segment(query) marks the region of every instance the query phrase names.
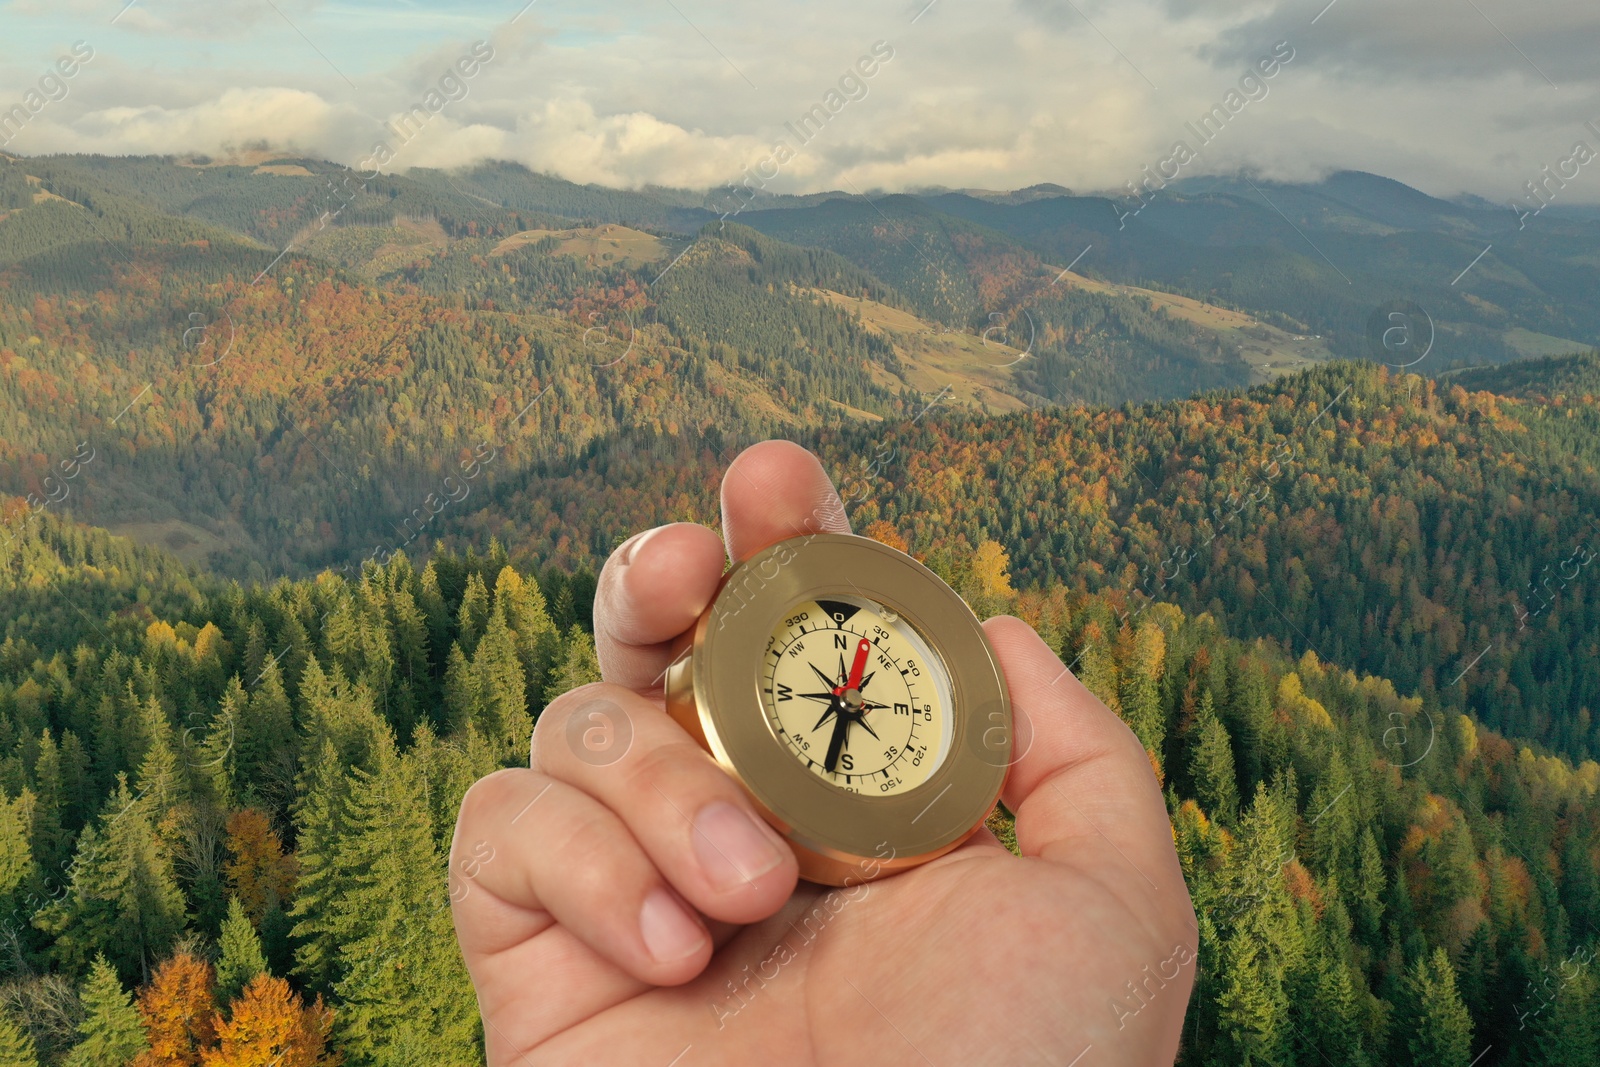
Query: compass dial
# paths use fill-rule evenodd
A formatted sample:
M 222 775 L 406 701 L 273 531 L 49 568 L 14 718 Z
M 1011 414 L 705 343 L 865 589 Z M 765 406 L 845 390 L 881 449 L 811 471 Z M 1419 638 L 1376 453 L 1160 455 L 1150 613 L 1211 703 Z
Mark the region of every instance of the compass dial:
M 952 731 L 951 686 L 944 666 L 920 634 L 893 611 L 864 597 L 842 596 L 799 602 L 788 611 L 768 639 L 761 670 L 761 692 L 769 725 L 788 750 L 815 774 L 842 789 L 865 795 L 889 795 L 907 792 L 926 781 L 949 753 Z

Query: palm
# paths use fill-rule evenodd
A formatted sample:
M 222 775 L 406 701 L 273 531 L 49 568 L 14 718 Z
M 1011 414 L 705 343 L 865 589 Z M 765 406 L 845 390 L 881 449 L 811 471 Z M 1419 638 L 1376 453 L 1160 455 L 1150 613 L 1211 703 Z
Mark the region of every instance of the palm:
M 674 964 L 651 963 L 626 921 L 639 897 L 615 886 L 637 875 L 641 848 L 663 871 L 676 870 L 689 810 L 657 782 L 696 778 L 726 789 L 728 780 L 664 715 L 656 687 L 669 638 L 704 606 L 721 568 L 721 543 L 706 531 L 680 524 L 606 566 L 596 604 L 597 640 L 608 683 L 569 693 L 546 710 L 535 736 L 532 771 L 504 771 L 475 787 L 464 804 L 452 860 L 458 933 L 477 989 L 491 1063 L 765 1064 L 1008 1063 L 1170 1063 L 1192 976 L 1194 929 L 1158 787 L 1132 734 L 1077 682 L 1025 623 L 1001 618 L 985 624 L 1012 689 L 1023 750 L 1005 789 L 1023 858 L 1010 854 L 987 830 L 939 861 L 865 885 L 831 892 L 794 880 L 793 864 L 712 898 L 683 876 L 673 882 L 696 906 L 716 946 Z M 633 750 L 603 772 L 572 759 L 568 724 L 596 694 L 606 694 L 637 732 Z M 732 476 L 723 487 L 729 551 L 737 559 L 805 527 L 766 499 L 742 502 Z M 473 835 L 491 835 L 530 810 L 539 815 L 516 825 L 539 842 L 531 855 L 469 867 L 459 860 Z M 548 778 L 574 780 L 624 813 L 609 851 L 604 843 L 611 816 L 586 796 L 552 793 Z M 789 447 L 762 456 L 796 482 L 811 476 Z

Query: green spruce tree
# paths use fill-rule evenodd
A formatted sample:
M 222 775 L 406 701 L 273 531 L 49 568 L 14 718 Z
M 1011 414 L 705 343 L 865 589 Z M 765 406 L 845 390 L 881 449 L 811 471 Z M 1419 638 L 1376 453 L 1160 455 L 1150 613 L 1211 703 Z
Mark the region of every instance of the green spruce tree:
M 236 998 L 252 978 L 268 970 L 267 964 L 260 938 L 237 897 L 229 897 L 227 915 L 221 928 L 219 939 L 220 958 L 216 968 L 216 986 L 218 1003 L 226 1005 Z
M 146 797 L 136 799 L 122 777 L 97 823 L 84 829 L 71 870 L 70 889 L 64 899 L 47 906 L 35 916 L 34 925 L 57 938 L 53 951 L 59 962 L 74 972 L 86 968 L 96 953 L 103 952 L 124 976 L 138 975 L 165 955 L 185 924 L 185 902 L 174 875 L 169 852 L 163 846 L 152 823 L 152 806 Z
M 334 987 L 340 1007 L 334 1027 L 353 1064 L 392 1063 L 396 1046 L 417 1049 L 427 1063 L 447 1065 L 475 1063 L 477 1015 L 469 982 L 455 946 L 444 879 L 445 860 L 434 835 L 426 796 L 428 785 L 422 769 L 388 749 L 372 772 L 358 769 L 352 774 L 345 826 L 333 855 L 333 891 L 322 900 L 320 925 L 339 947 Z
M 1226 727 L 1215 712 L 1211 695 L 1209 690 L 1201 695 L 1196 721 L 1197 742 L 1193 758 L 1192 775 L 1199 800 L 1212 819 L 1230 826 L 1237 820 L 1238 812 L 1237 778 L 1231 740 Z
M 148 1047 L 145 1032 L 130 994 L 125 990 L 114 969 L 103 955 L 97 955 L 80 992 L 84 1016 L 77 1028 L 80 1038 L 64 1062 L 65 1067 L 125 1067 Z
M 0 1011 L 0 1067 L 39 1067 L 40 1063 L 32 1037 L 7 1013 Z
M 1566 1067 L 1600 1067 L 1600 997 L 1590 961 L 1586 958 L 1564 960 L 1558 968 L 1554 996 L 1539 1017 L 1535 1046 L 1538 1062 Z
M 562 657 L 558 667 L 550 676 L 544 695 L 544 703 L 548 704 L 558 696 L 576 687 L 601 680 L 599 665 L 592 637 L 575 624 L 568 630 Z
M 1464 1067 L 1472 1057 L 1473 1024 L 1458 993 L 1454 969 L 1445 950 L 1440 946 L 1429 955 L 1419 958 L 1407 974 L 1407 989 L 1414 1012 L 1405 1044 L 1416 1067 Z M 1406 1020 L 1398 1020 L 1397 1025 L 1403 1033 L 1406 1028 Z

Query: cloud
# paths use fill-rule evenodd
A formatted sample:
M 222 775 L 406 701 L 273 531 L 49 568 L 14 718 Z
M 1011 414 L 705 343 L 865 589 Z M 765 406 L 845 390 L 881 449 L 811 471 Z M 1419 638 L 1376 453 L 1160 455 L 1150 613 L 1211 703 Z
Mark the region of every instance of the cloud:
M 1267 178 L 1306 179 L 1346 166 L 1374 170 L 1443 196 L 1468 191 L 1502 199 L 1570 146 L 1600 114 L 1600 66 L 1591 58 L 1600 18 L 1591 0 L 1554 0 L 1518 7 L 1509 0 L 1412 0 L 1403 6 L 1338 0 L 1319 17 L 1326 0 L 1005 0 L 984 4 L 818 0 L 760 10 L 726 0 L 664 6 L 593 0 L 581 7 L 538 2 L 511 26 L 520 3 L 474 0 L 394 9 L 392 0 L 276 0 L 293 27 L 264 4 L 218 5 L 211 0 L 142 0 L 112 27 L 101 0 L 13 0 L 0 59 L 0 85 L 31 86 L 64 40 L 92 34 L 97 56 L 65 101 L 40 114 L 28 129 L 25 151 L 179 152 L 261 140 L 358 164 L 384 134 L 384 118 L 409 108 L 476 39 L 492 40 L 496 57 L 396 158 L 393 167 L 464 165 L 488 157 L 513 159 L 572 180 L 622 186 L 657 184 L 712 188 L 740 179 L 876 40 L 891 44 L 895 54 L 768 185 L 772 191 L 1026 185 L 1050 180 L 1082 191 L 1116 189 L 1162 155 L 1279 40 L 1291 41 L 1296 57 L 1185 173 L 1226 173 L 1245 166 Z M 1600 182 L 1564 191 L 1573 202 L 1600 200 Z
M 753 137 L 716 137 L 667 122 L 645 112 L 598 116 L 591 105 L 580 98 L 552 100 L 520 117 L 515 130 L 505 136 L 511 157 L 576 182 L 631 187 L 656 184 L 695 188 L 708 187 L 733 179 L 743 167 L 765 153 L 768 147 Z
M 107 154 L 177 154 L 192 151 L 214 152 L 226 145 L 262 140 L 278 146 L 325 150 L 335 139 L 330 135 L 335 109 L 315 93 L 283 88 L 225 89 L 217 99 L 188 106 L 133 105 L 113 106 L 87 111 L 68 126 L 42 124 L 28 148 L 32 151 L 100 152 Z
M 1600 83 L 1600 66 L 1595 60 L 1597 17 L 1593 4 L 1583 0 L 1512 4 L 1502 0 L 1414 0 L 1386 7 L 1378 17 L 1359 0 L 1338 0 L 1312 26 L 1305 3 L 1283 3 L 1220 34 L 1214 44 L 1201 49 L 1202 55 L 1220 62 L 1237 61 L 1266 40 L 1291 39 L 1319 69 L 1371 82 L 1423 84 L 1440 81 L 1480 81 L 1510 72 L 1548 89 L 1547 75 L 1557 86 Z

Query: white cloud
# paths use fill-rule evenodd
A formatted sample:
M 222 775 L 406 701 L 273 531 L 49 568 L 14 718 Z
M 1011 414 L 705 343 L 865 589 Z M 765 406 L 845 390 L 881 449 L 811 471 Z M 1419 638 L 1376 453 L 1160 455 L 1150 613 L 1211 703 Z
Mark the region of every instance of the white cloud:
M 72 99 L 41 114 L 28 129 L 26 151 L 181 152 L 263 139 L 357 164 L 383 134 L 381 118 L 410 106 L 475 39 L 493 38 L 496 56 L 395 160 L 395 166 L 446 166 L 507 157 L 576 181 L 719 187 L 768 155 L 785 126 L 818 101 L 873 41 L 888 40 L 896 54 L 770 184 L 775 191 L 963 186 L 1013 187 L 1047 180 L 1083 190 L 1116 188 L 1156 158 L 1280 39 L 1292 41 L 1297 56 L 1186 173 L 1254 168 L 1264 176 L 1303 180 L 1342 166 L 1374 170 L 1439 194 L 1507 195 L 1584 133 L 1583 121 L 1600 117 L 1600 13 L 1590 0 L 1549 0 L 1516 8 L 1511 0 L 1475 0 L 1489 20 L 1458 0 L 1413 0 L 1401 6 L 1340 0 L 1312 25 L 1323 3 L 1298 0 L 1082 0 L 940 1 L 912 23 L 923 2 L 822 0 L 756 9 L 724 0 L 642 7 L 619 0 L 540 0 L 513 28 L 505 25 L 520 4 L 475 0 L 398 10 L 367 0 L 275 0 L 296 24 L 293 30 L 266 5 L 245 5 L 260 18 L 209 0 L 143 0 L 113 27 L 95 32 L 96 61 L 73 85 Z M 90 6 L 104 22 L 102 0 L 13 0 L 6 18 L 24 31 L 0 48 L 0 84 L 31 85 L 59 40 L 83 36 Z M 1599 185 L 1571 190 L 1572 201 L 1600 200 Z
M 225 89 L 217 99 L 187 106 L 133 105 L 111 106 L 88 111 L 67 126 L 40 123 L 28 147 L 30 151 L 90 151 L 111 154 L 174 154 L 192 151 L 214 152 L 224 146 L 258 140 L 310 150 L 328 148 L 334 108 L 314 93 L 284 88 Z

